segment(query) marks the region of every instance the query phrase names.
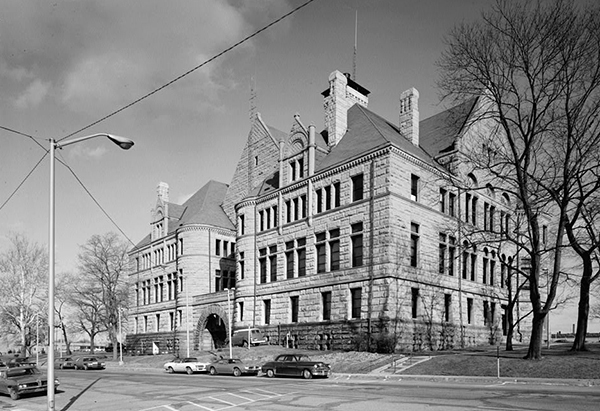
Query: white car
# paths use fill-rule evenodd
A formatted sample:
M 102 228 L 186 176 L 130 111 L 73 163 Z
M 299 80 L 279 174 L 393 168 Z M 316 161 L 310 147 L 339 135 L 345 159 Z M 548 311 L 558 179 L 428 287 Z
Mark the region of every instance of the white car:
M 164 364 L 164 369 L 169 373 L 182 372 L 186 372 L 191 375 L 196 372 L 207 372 L 208 370 L 209 362 L 200 362 L 197 358 L 193 357 L 188 357 L 184 358 L 176 358 L 171 361 Z

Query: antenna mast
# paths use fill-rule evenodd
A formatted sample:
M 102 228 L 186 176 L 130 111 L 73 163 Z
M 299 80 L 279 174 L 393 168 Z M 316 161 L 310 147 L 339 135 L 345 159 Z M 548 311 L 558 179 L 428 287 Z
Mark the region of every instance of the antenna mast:
M 256 109 L 256 102 L 255 79 L 253 75 L 251 78 L 250 93 L 250 97 L 249 106 L 250 104 L 249 116 L 251 123 L 253 122 L 256 115 L 257 110 Z
M 358 12 L 356 9 L 355 20 L 355 30 L 354 43 L 353 64 L 353 73 L 352 77 L 355 82 L 356 80 L 356 68 L 357 48 L 357 28 Z

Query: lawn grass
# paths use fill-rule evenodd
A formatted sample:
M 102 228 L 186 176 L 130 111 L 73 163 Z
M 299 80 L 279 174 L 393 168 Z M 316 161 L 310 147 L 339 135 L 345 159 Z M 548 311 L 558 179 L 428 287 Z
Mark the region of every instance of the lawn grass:
M 404 370 L 401 374 L 410 375 L 476 376 L 498 377 L 498 362 L 500 369 L 500 377 L 519 378 L 583 379 L 600 379 L 600 344 L 588 344 L 588 352 L 571 352 L 571 344 L 554 344 L 549 349 L 542 349 L 543 359 L 535 361 L 523 359 L 527 352 L 527 346 L 518 347 L 513 351 L 505 351 L 501 348 L 498 353 L 495 348 L 475 350 L 454 351 L 450 353 L 438 352 L 433 354 L 431 359 Z

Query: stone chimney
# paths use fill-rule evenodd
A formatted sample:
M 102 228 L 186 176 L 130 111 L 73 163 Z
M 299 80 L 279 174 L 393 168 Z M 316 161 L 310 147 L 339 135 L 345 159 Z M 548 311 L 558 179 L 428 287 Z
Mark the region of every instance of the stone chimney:
M 344 74 L 336 70 L 329 75 L 329 88 L 321 93 L 324 97 L 325 123 L 325 129 L 327 133 L 328 144 L 330 148 L 335 146 L 342 138 L 347 130 L 347 112 L 350 107 L 357 103 L 365 107 L 368 105 L 368 97 L 369 91 L 352 80 L 348 73 Z
M 418 103 L 419 93 L 415 88 L 411 88 L 401 93 L 400 98 L 399 123 L 399 128 L 402 135 L 416 146 L 419 146 L 419 118 Z
M 157 190 L 158 198 L 162 200 L 163 202 L 167 203 L 169 200 L 169 186 L 168 184 L 164 182 L 160 182 L 157 187 Z

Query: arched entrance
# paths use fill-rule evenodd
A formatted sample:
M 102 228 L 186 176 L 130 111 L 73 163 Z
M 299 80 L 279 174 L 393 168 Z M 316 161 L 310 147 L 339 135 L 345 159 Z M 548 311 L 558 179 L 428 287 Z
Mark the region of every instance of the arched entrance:
M 222 348 L 226 346 L 228 333 L 227 330 L 227 318 L 221 307 L 213 304 L 212 306 L 205 308 L 197 324 L 195 332 L 195 340 L 197 349 L 202 351 Z

